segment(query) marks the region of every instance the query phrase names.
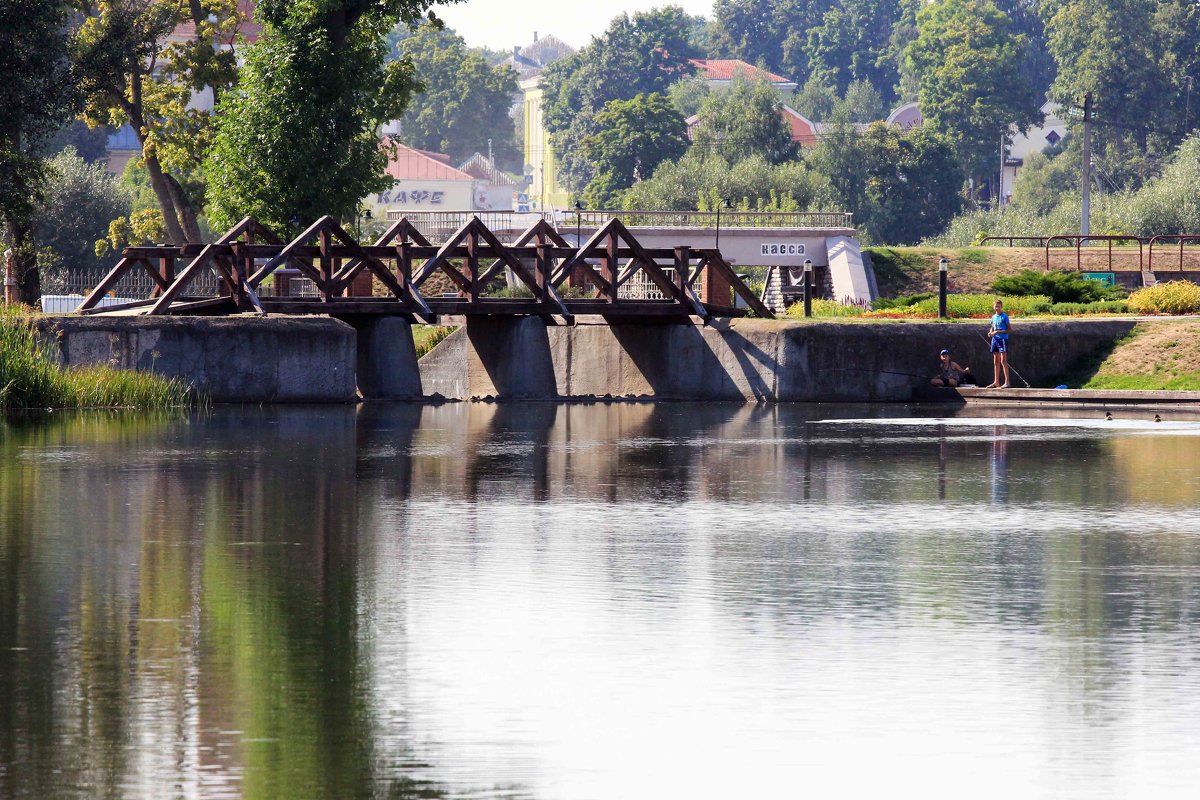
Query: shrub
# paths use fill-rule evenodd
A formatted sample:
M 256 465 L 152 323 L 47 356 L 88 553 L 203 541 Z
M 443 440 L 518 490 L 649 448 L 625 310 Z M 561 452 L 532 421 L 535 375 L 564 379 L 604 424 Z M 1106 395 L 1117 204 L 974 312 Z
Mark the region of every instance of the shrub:
M 1128 306 L 1135 311 L 1142 313 L 1173 314 L 1188 314 L 1200 311 L 1200 287 L 1189 281 L 1172 281 L 1136 290 L 1128 297 Z
M 813 317 L 830 318 L 861 317 L 867 310 L 864 306 L 843 304 L 835 301 L 820 299 L 812 299 L 812 306 Z M 785 315 L 790 318 L 804 318 L 804 310 L 803 303 L 799 302 L 787 308 Z
M 1004 301 L 1004 310 L 1011 316 L 1025 316 L 1047 312 L 1051 305 L 1050 297 L 1039 295 L 1015 297 L 1008 296 L 1002 297 L 992 294 L 981 295 L 961 294 L 950 294 L 947 299 L 947 310 L 950 317 L 988 317 L 992 315 L 994 302 L 999 299 Z M 936 316 L 938 309 L 938 297 L 933 297 L 918 302 L 911 307 L 916 314 Z
M 1015 275 L 997 278 L 990 287 L 999 294 L 1014 296 L 1024 296 L 1043 295 L 1050 297 L 1054 303 L 1089 303 L 1107 299 L 1109 294 L 1104 286 L 1097 281 L 1088 279 L 1076 272 L 1044 272 L 1027 269 Z
M 1049 314 L 1067 316 L 1085 314 L 1118 314 L 1129 313 L 1130 309 L 1128 302 L 1119 300 L 1113 301 L 1099 301 L 1087 303 L 1056 303 L 1049 308 Z

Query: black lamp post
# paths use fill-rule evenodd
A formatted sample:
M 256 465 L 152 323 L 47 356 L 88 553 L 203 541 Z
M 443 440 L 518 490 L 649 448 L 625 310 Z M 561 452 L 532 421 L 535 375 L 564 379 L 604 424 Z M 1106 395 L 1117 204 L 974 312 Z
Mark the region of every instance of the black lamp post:
M 803 292 L 804 316 L 809 319 L 812 315 L 812 285 L 813 265 L 811 259 L 806 259 L 803 264 Z
M 574 204 L 574 210 L 576 211 L 577 219 L 577 247 L 582 248 L 581 231 L 581 214 L 584 209 L 583 204 L 577 199 Z
M 943 256 L 939 261 L 939 318 L 944 319 L 948 317 L 947 310 L 948 265 L 948 260 Z
M 362 234 L 361 224 L 364 219 L 368 221 L 373 219 L 372 211 L 368 208 L 364 208 L 360 207 L 362 214 L 356 218 L 356 229 L 357 238 L 361 240 Z
M 727 198 L 723 198 L 717 206 L 716 230 L 715 243 L 715 249 L 719 250 L 720 218 L 722 208 L 728 210 L 732 209 L 731 201 Z

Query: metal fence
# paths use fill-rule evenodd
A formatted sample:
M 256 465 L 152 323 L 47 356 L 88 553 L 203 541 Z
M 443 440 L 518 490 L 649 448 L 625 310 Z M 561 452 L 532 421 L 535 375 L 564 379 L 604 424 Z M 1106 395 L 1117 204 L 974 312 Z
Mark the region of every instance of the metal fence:
M 584 226 L 599 227 L 612 218 L 620 219 L 626 226 L 716 228 L 718 219 L 718 212 L 603 211 L 584 211 L 578 212 L 569 211 L 562 214 L 561 223 L 568 227 L 578 223 Z M 853 224 L 853 214 L 849 212 L 775 212 L 721 211 L 719 215 L 721 226 L 729 228 L 758 228 L 762 227 L 783 228 L 851 228 Z
M 544 218 L 564 233 L 574 233 L 577 226 L 596 229 L 615 217 L 628 226 L 657 227 L 716 228 L 718 220 L 717 212 L 672 212 L 604 210 L 575 212 L 570 210 L 526 213 L 506 211 L 486 212 L 482 211 L 408 212 L 401 210 L 387 210 L 387 218 L 390 223 L 405 217 L 433 243 L 441 243 L 473 217 L 477 217 L 490 229 L 499 233 L 524 231 Z M 853 214 L 849 212 L 762 212 L 722 211 L 719 215 L 720 226 L 730 228 L 853 228 Z

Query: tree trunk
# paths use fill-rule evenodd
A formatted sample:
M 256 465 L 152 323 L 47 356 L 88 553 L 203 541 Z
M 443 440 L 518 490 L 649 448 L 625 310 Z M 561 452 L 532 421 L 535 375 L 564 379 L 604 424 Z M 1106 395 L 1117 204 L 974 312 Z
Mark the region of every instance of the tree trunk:
M 171 190 L 167 177 L 163 172 L 157 158 L 152 155 L 144 155 L 143 160 L 163 216 L 167 236 L 171 244 L 180 245 L 185 243 L 187 239 L 179 220 Z
M 171 196 L 187 241 L 195 243 L 200 242 L 202 238 L 195 209 L 189 197 L 183 188 L 174 177 L 169 174 L 164 174 L 170 190 Z
M 32 235 L 32 225 L 27 221 L 15 223 L 10 219 L 6 226 L 6 237 L 14 257 L 14 277 L 17 283 L 17 301 L 34 307 L 41 298 L 40 278 Z

